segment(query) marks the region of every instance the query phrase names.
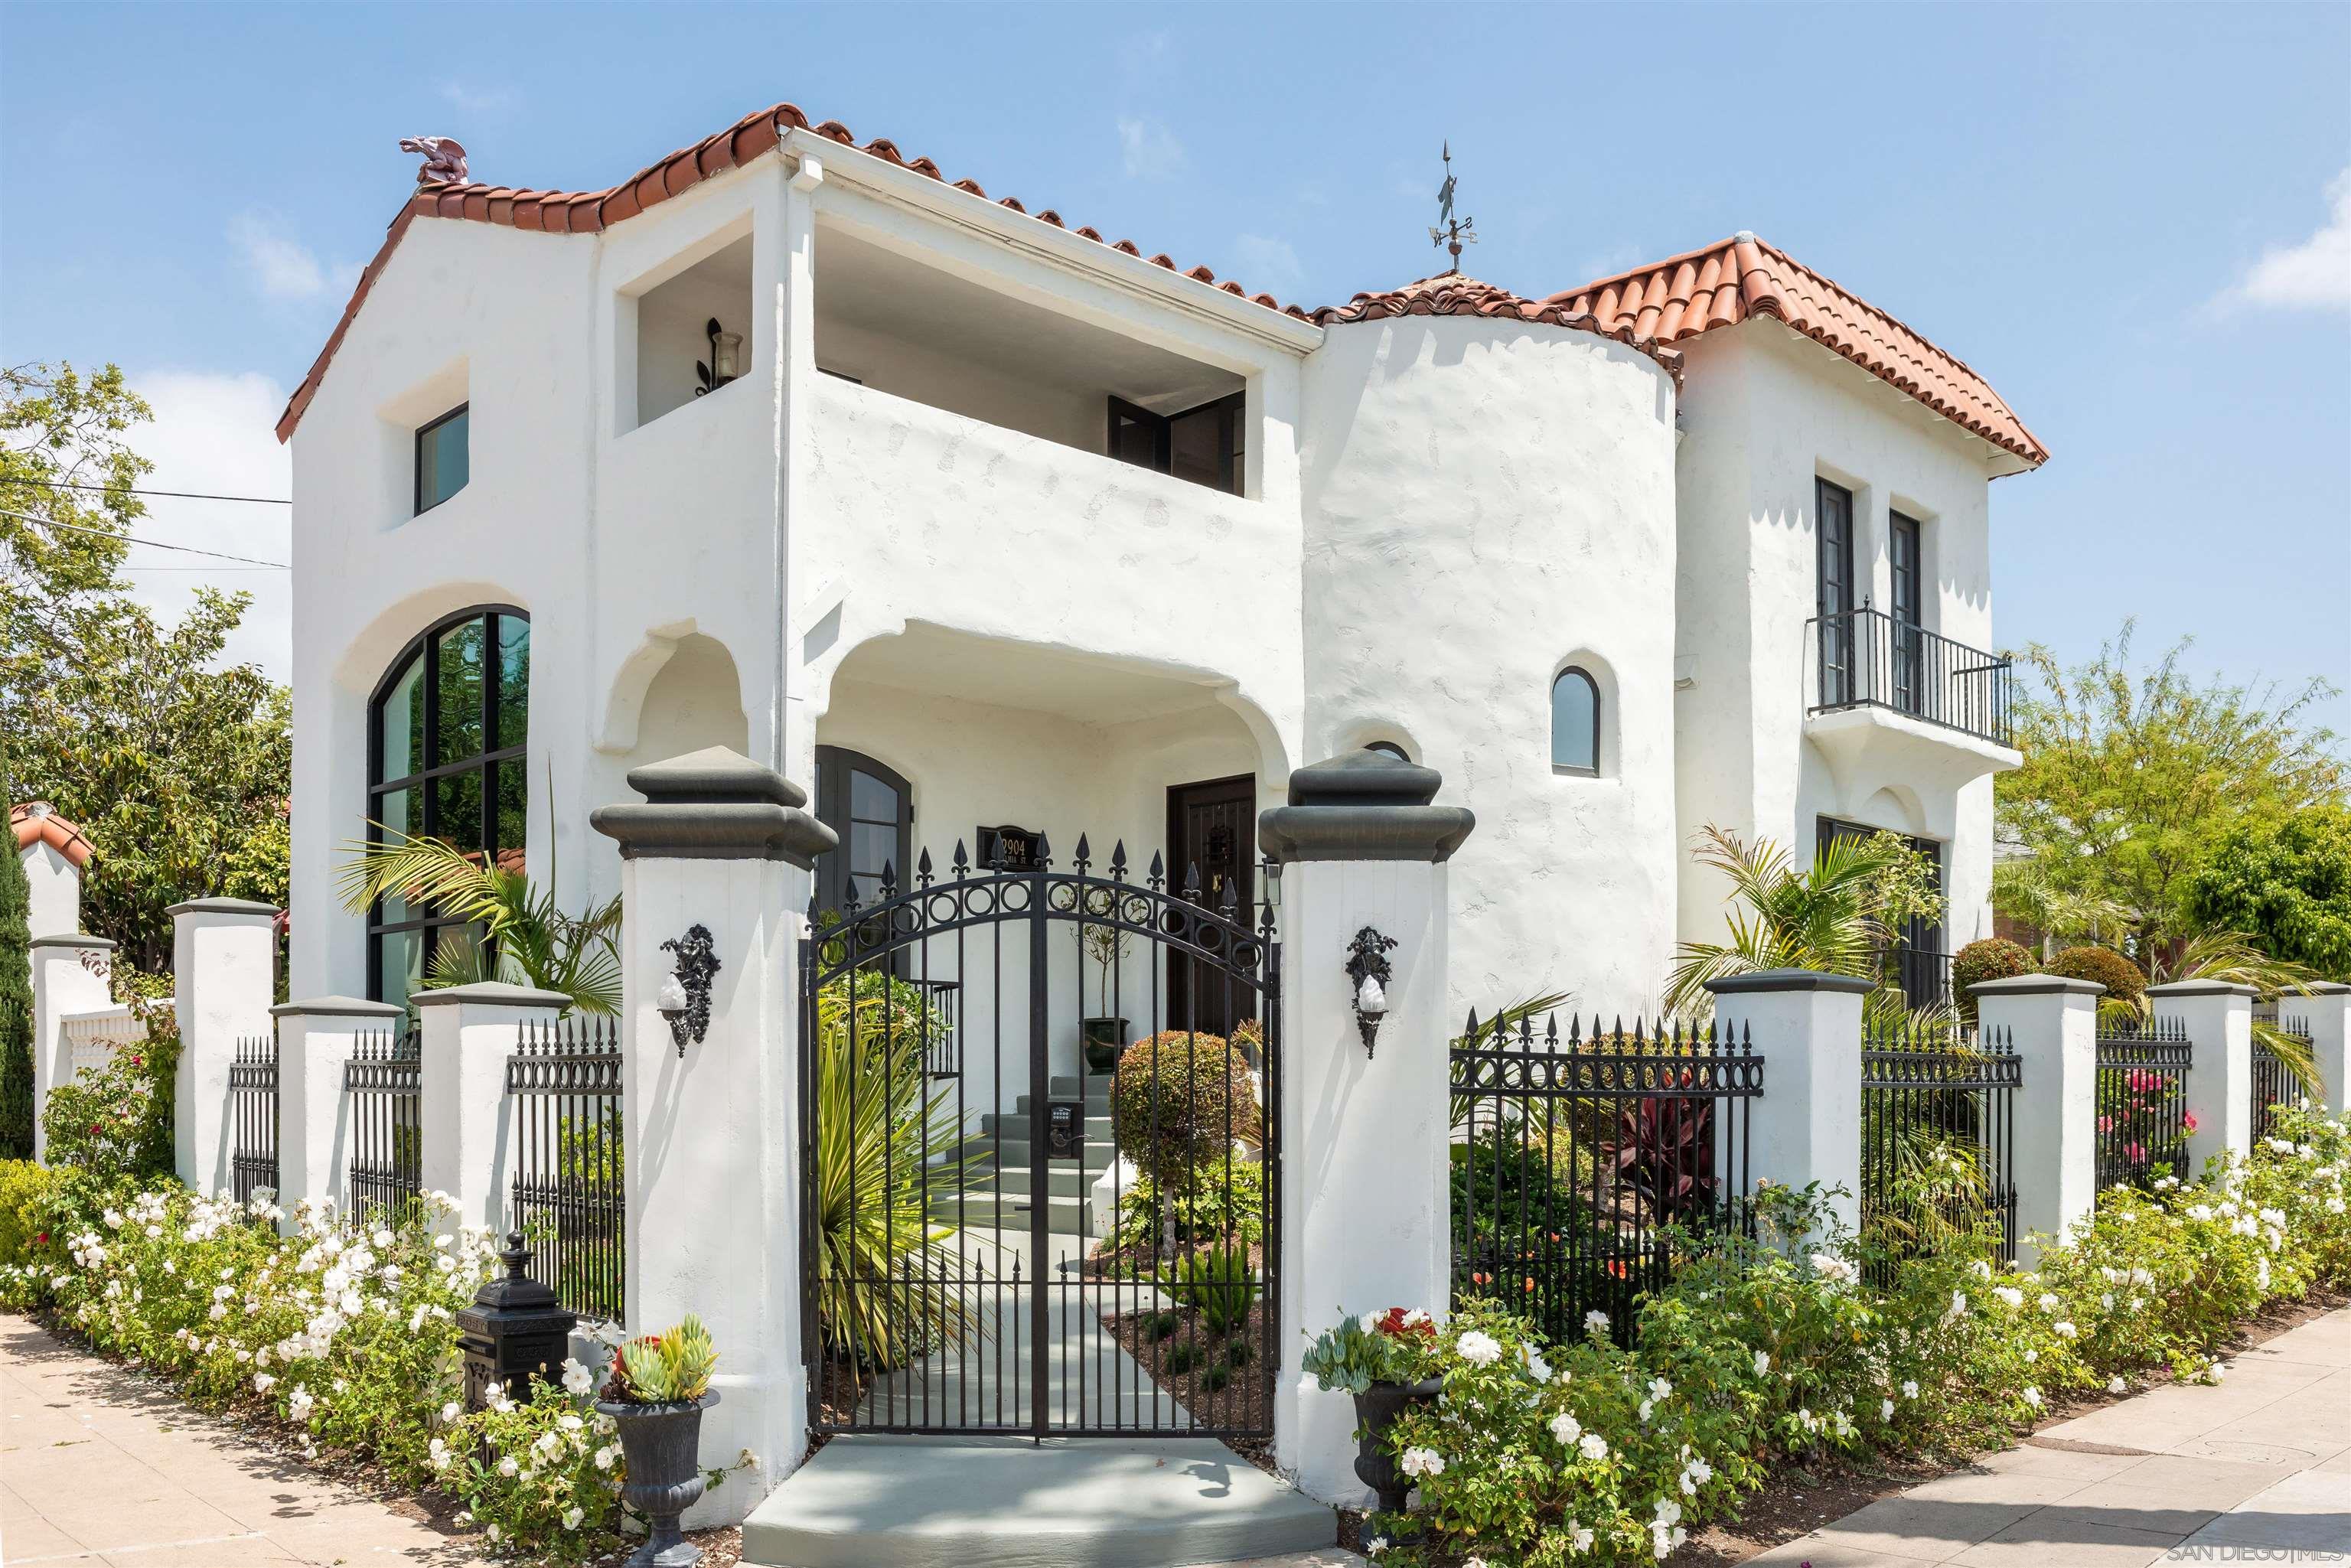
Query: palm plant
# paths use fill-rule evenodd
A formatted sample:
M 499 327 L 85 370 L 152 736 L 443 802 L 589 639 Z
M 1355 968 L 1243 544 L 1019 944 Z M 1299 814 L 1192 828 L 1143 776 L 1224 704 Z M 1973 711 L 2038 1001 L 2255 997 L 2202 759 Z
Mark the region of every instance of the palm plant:
M 1728 942 L 1683 942 L 1669 976 L 1664 1004 L 1669 1013 L 1700 1016 L 1711 1009 L 1708 981 L 1760 970 L 1792 968 L 1880 977 L 1881 984 L 1865 1003 L 1873 1023 L 1886 1018 L 1933 1028 L 1944 1009 L 1919 1009 L 1928 1017 L 1913 1019 L 1900 988 L 1886 983 L 1881 972 L 1904 920 L 1934 912 L 1938 902 L 1913 851 L 1891 833 L 1863 839 L 1839 835 L 1822 841 L 1811 869 L 1796 872 L 1784 850 L 1768 839 L 1750 844 L 1726 830 L 1710 825 L 1701 831 L 1695 857 L 1722 872 L 1730 881 Z
M 1999 911 L 2043 933 L 2041 958 L 2052 957 L 2058 947 L 2076 939 L 2108 946 L 2137 925 L 2126 905 L 2097 892 L 2064 888 L 2053 879 L 2044 862 L 2036 857 L 1996 861 L 1992 869 L 1991 898 Z
M 617 1015 L 622 1003 L 622 973 L 617 945 L 622 913 L 619 895 L 577 916 L 558 908 L 552 892 L 480 852 L 465 851 L 447 841 L 373 824 L 383 836 L 381 841 L 348 843 L 349 859 L 339 873 L 339 889 L 347 911 L 362 912 L 389 896 L 463 919 L 466 924 L 443 929 L 420 984 L 425 989 L 491 980 L 505 980 L 565 994 L 580 1012 Z
M 2302 964 L 2269 956 L 2243 933 L 2209 930 L 2175 944 L 2153 944 L 2150 952 L 2150 978 L 2155 985 L 2201 979 L 2251 987 L 2263 996 L 2309 994 L 2318 974 Z M 2254 1044 L 2267 1048 L 2314 1098 L 2324 1100 L 2326 1094 L 2309 1041 L 2283 1029 L 2277 1020 L 2254 1019 L 2252 1031 Z M 2152 1001 L 2144 996 L 2132 1000 L 2101 1000 L 2100 1015 L 2144 1022 L 2152 1018 Z
M 925 1008 L 912 986 L 862 971 L 855 985 L 837 980 L 818 991 L 814 1081 L 814 1225 L 816 1247 L 816 1312 L 826 1345 L 862 1366 L 887 1368 L 985 1331 L 987 1322 L 947 1282 L 962 1274 L 953 1228 L 934 1223 L 929 1207 L 967 1180 L 950 1086 L 934 1087 L 925 1073 Z

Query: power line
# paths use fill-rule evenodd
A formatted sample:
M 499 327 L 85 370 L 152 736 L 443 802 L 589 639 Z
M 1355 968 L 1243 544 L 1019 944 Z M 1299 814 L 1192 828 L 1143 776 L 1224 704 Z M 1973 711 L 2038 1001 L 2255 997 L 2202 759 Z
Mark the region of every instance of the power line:
M 103 529 L 66 523 L 0 507 L 0 516 L 6 516 L 50 528 L 62 529 L 185 553 L 191 553 L 277 570 L 291 570 L 287 565 L 192 547 L 182 546 Z
M 37 479 L 27 477 L 10 477 L 4 482 L 58 489 L 109 493 L 127 493 L 135 495 L 290 506 L 290 499 L 261 497 L 105 486 Z

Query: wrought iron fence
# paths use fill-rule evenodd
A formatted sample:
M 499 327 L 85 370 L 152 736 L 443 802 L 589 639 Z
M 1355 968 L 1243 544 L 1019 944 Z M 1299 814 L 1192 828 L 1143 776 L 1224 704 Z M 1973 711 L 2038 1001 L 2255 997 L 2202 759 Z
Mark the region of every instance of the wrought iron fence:
M 1873 1028 L 1864 1040 L 1861 1116 L 1860 1211 L 1864 1228 L 1896 1248 L 1922 1243 L 1928 1229 L 1972 1227 L 1980 1214 L 1998 1225 L 2003 1260 L 2014 1260 L 2017 1240 L 2014 1171 L 2014 1097 L 2022 1083 L 2022 1065 L 2006 1030 L 1983 1030 L 1972 1043 L 1950 1032 L 1905 1023 Z M 1917 1201 L 1907 1207 L 1897 1197 L 1907 1187 Z
M 2005 745 L 2012 740 L 2011 706 L 2015 684 L 2010 660 L 1957 643 L 1879 610 L 1865 609 L 1813 618 L 1808 624 L 1814 646 L 1818 695 L 1813 713 L 1865 706 L 1886 707 L 1917 719 Z
M 2299 1104 L 2305 1097 L 2300 1082 L 2284 1062 L 2263 1042 L 2256 1039 L 2252 1047 L 2251 1075 L 2251 1120 L 2252 1138 L 2258 1140 L 2271 1135 L 2274 1113 L 2279 1106 Z M 2285 1016 L 2275 1023 L 2280 1032 L 2298 1039 L 2306 1053 L 2313 1042 L 2307 1020 Z
M 1452 1283 L 1456 1300 L 1481 1297 L 1507 1301 L 1555 1339 L 1580 1335 L 1588 1312 L 1605 1312 L 1613 1333 L 1627 1333 L 1637 1299 L 1666 1282 L 1672 1264 L 1676 1226 L 1687 1230 L 1743 1223 L 1749 1180 L 1750 1102 L 1761 1092 L 1763 1065 L 1743 1028 L 1735 1040 L 1711 1024 L 1637 1020 L 1632 1031 L 1572 1019 L 1563 1038 L 1554 1018 L 1538 1033 L 1527 1019 L 1480 1023 L 1474 1014 L 1450 1052 Z
M 236 1042 L 228 1074 L 232 1193 L 240 1205 L 249 1204 L 257 1189 L 278 1190 L 279 1058 L 275 1034 L 242 1038 Z
M 536 1273 L 554 1287 L 563 1305 L 587 1318 L 624 1322 L 626 1250 L 622 1059 L 614 1020 L 577 1016 L 560 1021 L 523 1025 L 507 1065 L 505 1090 L 514 1102 L 517 1124 L 511 1198 L 514 1221 L 538 1259 Z
M 2195 1129 L 2186 1107 L 2186 1077 L 2192 1065 L 2192 1046 L 2179 1018 L 2158 1018 L 2151 1022 L 2100 1019 L 2095 1042 L 2095 1124 L 2096 1179 L 2100 1194 L 2121 1185 L 2144 1185 L 2159 1168 L 2179 1177 L 2187 1175 L 2187 1134 Z
M 416 1036 L 404 1030 L 360 1033 L 344 1067 L 343 1086 L 350 1106 L 352 1136 L 348 1162 L 346 1211 L 355 1224 L 402 1206 L 421 1194 L 421 1064 Z

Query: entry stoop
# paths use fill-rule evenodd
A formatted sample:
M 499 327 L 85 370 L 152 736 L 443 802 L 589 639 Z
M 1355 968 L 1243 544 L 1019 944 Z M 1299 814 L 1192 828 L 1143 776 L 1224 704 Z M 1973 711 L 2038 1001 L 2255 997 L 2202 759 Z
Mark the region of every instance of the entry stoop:
M 1188 1568 L 1334 1547 L 1335 1512 L 1278 1481 L 1215 1440 L 1048 1439 L 1040 1445 L 1025 1437 L 912 1437 L 870 1435 L 837 1437 L 764 1500 L 743 1525 L 743 1564 L 755 1568 Z

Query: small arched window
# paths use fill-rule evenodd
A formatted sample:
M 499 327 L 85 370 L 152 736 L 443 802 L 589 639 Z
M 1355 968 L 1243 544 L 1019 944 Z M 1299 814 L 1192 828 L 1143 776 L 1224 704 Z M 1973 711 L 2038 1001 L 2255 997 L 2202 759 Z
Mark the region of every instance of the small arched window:
M 1384 754 L 1400 761 L 1409 762 L 1410 758 L 1403 747 L 1397 743 L 1383 740 L 1369 743 L 1363 747 L 1364 750 Z
M 1556 769 L 1595 777 L 1599 771 L 1600 738 L 1600 697 L 1596 683 L 1583 668 L 1570 666 L 1556 675 L 1552 691 L 1552 761 Z

